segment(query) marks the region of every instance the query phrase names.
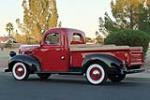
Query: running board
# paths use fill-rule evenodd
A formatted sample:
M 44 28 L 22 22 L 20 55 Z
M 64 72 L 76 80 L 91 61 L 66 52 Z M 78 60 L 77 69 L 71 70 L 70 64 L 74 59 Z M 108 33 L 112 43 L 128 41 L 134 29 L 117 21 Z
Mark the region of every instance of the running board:
M 44 74 L 45 73 L 54 74 L 67 75 L 83 75 L 83 73 L 81 72 L 36 72 L 33 74 Z

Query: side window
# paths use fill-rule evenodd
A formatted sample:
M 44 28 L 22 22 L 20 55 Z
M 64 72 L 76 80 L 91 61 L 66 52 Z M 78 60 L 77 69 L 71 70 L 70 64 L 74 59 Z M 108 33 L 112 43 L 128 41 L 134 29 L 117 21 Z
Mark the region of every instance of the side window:
M 83 39 L 81 35 L 82 34 L 76 33 L 74 33 L 72 37 L 72 41 L 71 44 L 82 44 L 83 43 Z
M 49 45 L 60 45 L 60 34 L 56 33 L 52 33 L 48 34 L 45 40 L 45 43 Z

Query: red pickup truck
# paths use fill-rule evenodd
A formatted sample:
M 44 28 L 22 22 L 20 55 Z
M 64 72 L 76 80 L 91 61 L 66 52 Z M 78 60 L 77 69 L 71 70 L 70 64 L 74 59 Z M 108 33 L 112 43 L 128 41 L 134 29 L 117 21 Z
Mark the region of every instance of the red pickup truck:
M 125 78 L 126 74 L 135 73 L 141 72 L 144 71 L 143 66 L 142 68 L 144 61 L 143 56 L 143 52 L 142 47 L 117 46 L 113 45 L 104 45 L 90 44 L 86 44 L 85 39 L 85 33 L 79 30 L 67 28 L 55 28 L 49 30 L 45 33 L 44 37 L 40 45 L 22 45 L 19 49 L 19 53 L 17 56 L 15 52 L 10 52 L 11 59 L 9 61 L 8 68 L 4 71 L 7 72 L 12 72 L 13 76 L 16 80 L 24 80 L 28 78 L 29 74 L 36 74 L 42 79 L 48 79 L 48 78 L 51 74 L 70 75 L 84 75 L 89 83 L 96 85 L 106 82 L 107 78 L 113 82 L 119 82 Z

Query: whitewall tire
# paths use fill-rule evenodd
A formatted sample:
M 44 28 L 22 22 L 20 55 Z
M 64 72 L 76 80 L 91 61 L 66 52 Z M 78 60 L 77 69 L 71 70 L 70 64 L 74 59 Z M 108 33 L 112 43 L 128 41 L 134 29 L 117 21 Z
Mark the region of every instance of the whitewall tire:
M 23 80 L 27 79 L 29 75 L 29 73 L 24 63 L 18 62 L 14 64 L 12 69 L 12 73 L 15 79 L 20 81 Z
M 106 80 L 106 73 L 104 68 L 99 64 L 92 64 L 87 68 L 86 73 L 86 77 L 88 81 L 89 82 L 94 85 L 98 85 L 105 82 Z

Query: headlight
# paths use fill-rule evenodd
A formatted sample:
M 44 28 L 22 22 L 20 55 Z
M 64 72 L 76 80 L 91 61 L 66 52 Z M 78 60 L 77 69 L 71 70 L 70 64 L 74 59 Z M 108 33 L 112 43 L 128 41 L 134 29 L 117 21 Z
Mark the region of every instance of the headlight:
M 15 51 L 10 51 L 9 55 L 11 56 L 9 57 L 13 57 L 17 54 L 16 53 Z

